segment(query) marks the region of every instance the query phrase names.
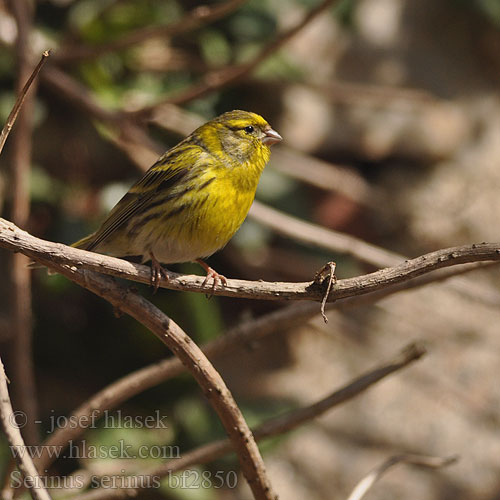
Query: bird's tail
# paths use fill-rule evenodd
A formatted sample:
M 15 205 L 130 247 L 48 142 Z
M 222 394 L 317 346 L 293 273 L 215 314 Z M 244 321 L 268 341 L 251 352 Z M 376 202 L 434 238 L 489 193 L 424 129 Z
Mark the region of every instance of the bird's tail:
M 86 250 L 91 246 L 94 241 L 95 234 L 93 233 L 71 244 L 70 246 L 73 247 L 81 249 Z

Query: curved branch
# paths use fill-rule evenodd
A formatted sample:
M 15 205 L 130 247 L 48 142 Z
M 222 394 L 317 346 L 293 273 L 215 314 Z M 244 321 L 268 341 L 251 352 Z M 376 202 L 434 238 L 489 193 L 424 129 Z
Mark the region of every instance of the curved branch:
M 220 375 L 195 343 L 180 327 L 159 309 L 134 291 L 117 283 L 112 279 L 97 273 L 57 264 L 55 270 L 81 286 L 89 290 L 109 302 L 118 310 L 128 314 L 145 326 L 179 358 L 202 388 L 205 396 L 217 413 L 227 433 L 240 462 L 242 471 L 256 499 L 271 500 L 276 498 L 271 488 L 260 453 L 254 438 L 242 414 Z
M 0 218 L 0 246 L 15 252 L 20 252 L 33 259 L 62 273 L 82 268 L 143 283 L 150 284 L 150 270 L 147 266 L 131 263 L 120 259 L 78 249 L 36 238 L 7 220 Z M 481 243 L 438 250 L 407 261 L 396 266 L 379 270 L 369 274 L 337 281 L 328 297 L 328 302 L 377 292 L 439 269 L 466 263 L 486 261 L 500 261 L 500 243 Z M 300 283 L 252 281 L 229 279 L 226 285 L 213 291 L 215 295 L 270 300 L 304 300 L 323 301 L 326 284 L 318 280 Z M 160 283 L 160 287 L 172 289 L 207 293 L 203 277 L 168 272 L 168 280 L 163 278 Z

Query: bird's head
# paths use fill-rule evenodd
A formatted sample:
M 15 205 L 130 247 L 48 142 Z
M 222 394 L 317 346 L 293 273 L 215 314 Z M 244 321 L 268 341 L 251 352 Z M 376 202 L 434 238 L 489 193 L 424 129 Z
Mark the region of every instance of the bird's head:
M 262 169 L 269 159 L 270 153 L 270 146 L 281 141 L 282 137 L 269 125 L 265 119 L 256 113 L 238 110 L 223 113 L 200 128 L 199 132 L 207 143 L 213 143 L 214 149 L 219 151 L 221 155 L 228 155 L 232 161 L 243 163 L 263 163 Z

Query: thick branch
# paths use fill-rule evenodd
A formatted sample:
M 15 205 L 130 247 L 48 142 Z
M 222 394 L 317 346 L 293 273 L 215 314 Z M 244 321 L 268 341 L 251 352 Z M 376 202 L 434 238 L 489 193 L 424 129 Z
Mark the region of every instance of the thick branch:
M 386 268 L 366 275 L 340 280 L 335 284 L 328 298 L 329 302 L 349 297 L 364 295 L 382 290 L 436 270 L 465 263 L 500 260 L 500 243 L 481 243 L 444 249 L 426 254 L 393 267 Z M 15 252 L 18 251 L 59 271 L 58 266 L 65 266 L 66 270 L 83 268 L 143 283 L 150 284 L 150 269 L 146 266 L 132 263 L 119 259 L 94 253 L 39 239 L 20 229 L 10 222 L 0 218 L 0 246 Z M 298 283 L 231 280 L 225 286 L 217 288 L 213 293 L 218 295 L 270 300 L 307 300 L 322 301 L 326 284 L 315 281 Z M 203 277 L 169 273 L 169 279 L 162 279 L 160 286 L 164 288 L 207 293 Z

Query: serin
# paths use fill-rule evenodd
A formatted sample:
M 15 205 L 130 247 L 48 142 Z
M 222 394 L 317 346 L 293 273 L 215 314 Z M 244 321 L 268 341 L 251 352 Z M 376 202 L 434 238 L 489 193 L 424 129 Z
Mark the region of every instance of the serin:
M 270 146 L 283 139 L 260 115 L 251 112 L 235 110 L 223 114 L 199 127 L 185 139 L 162 155 L 140 180 L 134 184 L 115 206 L 97 231 L 73 244 L 75 247 L 119 257 L 141 256 L 144 263 L 151 259 L 151 282 L 157 290 L 161 276 L 169 278 L 161 264 L 197 261 L 207 272 L 204 284 L 212 277 L 214 289 L 220 283 L 227 284 L 226 278 L 215 271 L 202 260 L 224 247 L 236 232 L 246 217 L 253 201 L 260 176 L 270 157 Z

